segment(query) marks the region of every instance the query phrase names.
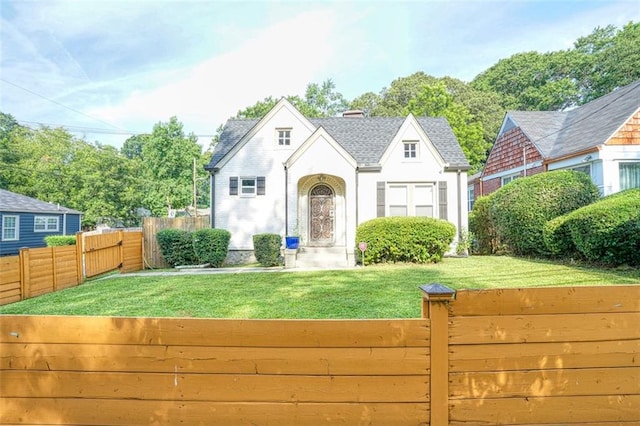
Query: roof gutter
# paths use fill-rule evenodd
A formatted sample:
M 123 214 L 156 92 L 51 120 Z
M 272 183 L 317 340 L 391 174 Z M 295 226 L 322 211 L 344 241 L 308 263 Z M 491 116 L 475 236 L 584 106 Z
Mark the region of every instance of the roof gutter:
M 542 163 L 545 168 L 549 163 L 565 160 L 570 158 L 577 157 L 588 154 L 600 152 L 602 149 L 602 145 L 594 147 L 564 155 L 564 156 L 552 158 L 545 158 Z

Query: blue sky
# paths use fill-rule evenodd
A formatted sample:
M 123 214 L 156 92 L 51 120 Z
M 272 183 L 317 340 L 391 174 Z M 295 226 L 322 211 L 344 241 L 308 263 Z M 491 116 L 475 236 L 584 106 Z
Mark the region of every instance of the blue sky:
M 369 91 L 377 93 L 396 79 L 420 71 L 438 77 L 447 75 L 469 81 L 499 60 L 520 52 L 535 50 L 541 52 L 569 49 L 578 37 L 589 35 L 595 27 L 612 24 L 620 28 L 630 21 L 640 22 L 640 0 L 535 0 L 487 1 L 482 0 L 364 1 L 299 1 L 33 0 L 0 0 L 0 110 L 29 125 L 36 123 L 65 126 L 86 139 L 119 146 L 132 133 L 149 133 L 155 123 L 177 116 L 187 131 L 197 134 L 205 147 L 219 125 L 239 110 L 268 96 L 303 95 L 307 83 L 333 79 L 339 92 L 349 99 Z

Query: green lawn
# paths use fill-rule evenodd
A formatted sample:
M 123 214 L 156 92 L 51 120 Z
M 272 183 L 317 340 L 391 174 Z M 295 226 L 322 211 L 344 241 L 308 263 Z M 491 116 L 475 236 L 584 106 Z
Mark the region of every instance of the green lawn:
M 362 269 L 336 271 L 205 274 L 157 276 L 120 276 L 90 281 L 78 287 L 0 307 L 0 314 L 41 314 L 237 318 L 406 318 L 419 317 L 421 294 L 417 286 L 437 282 L 457 289 L 614 284 L 640 284 L 640 269 L 620 269 L 608 270 L 555 264 L 547 262 L 504 257 L 473 256 L 468 258 L 447 258 L 439 264 L 370 266 Z

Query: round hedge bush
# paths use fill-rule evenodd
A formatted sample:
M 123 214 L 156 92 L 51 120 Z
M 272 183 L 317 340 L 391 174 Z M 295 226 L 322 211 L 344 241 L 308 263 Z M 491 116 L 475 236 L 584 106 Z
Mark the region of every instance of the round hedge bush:
M 475 253 L 485 255 L 493 254 L 499 251 L 500 243 L 496 234 L 495 228 L 492 222 L 489 214 L 489 210 L 491 205 L 491 195 L 479 197 L 474 203 L 472 211 L 469 214 L 469 230 L 473 236 L 474 240 L 472 250 Z
M 255 257 L 259 264 L 266 267 L 277 266 L 282 264 L 281 248 L 282 242 L 282 238 L 279 234 L 264 233 L 253 235 L 253 242 Z
M 640 188 L 636 188 L 617 193 L 604 198 L 593 204 L 586 206 L 567 215 L 566 220 L 572 241 L 578 251 L 589 261 L 612 266 L 626 264 L 633 266 L 640 266 Z
M 191 232 L 178 229 L 164 229 L 157 232 L 156 237 L 163 257 L 168 264 L 172 267 L 183 265 L 195 265 L 198 261 L 194 249 Z
M 489 214 L 497 235 L 501 242 L 505 244 L 510 251 L 517 255 L 547 255 L 548 251 L 543 241 L 543 228 L 547 221 L 570 212 L 595 201 L 600 197 L 598 189 L 592 182 L 589 176 L 581 172 L 566 170 L 538 174 L 516 180 L 501 188 L 492 195 Z
M 195 253 L 201 263 L 208 263 L 213 267 L 217 268 L 222 266 L 227 256 L 231 233 L 227 230 L 211 228 L 205 228 L 193 232 L 193 245 Z
M 356 244 L 363 242 L 367 243 L 364 259 L 365 264 L 392 262 L 409 262 L 418 263 L 439 262 L 452 243 L 456 232 L 455 225 L 443 220 L 424 217 L 386 217 L 373 219 L 359 225 L 356 232 Z

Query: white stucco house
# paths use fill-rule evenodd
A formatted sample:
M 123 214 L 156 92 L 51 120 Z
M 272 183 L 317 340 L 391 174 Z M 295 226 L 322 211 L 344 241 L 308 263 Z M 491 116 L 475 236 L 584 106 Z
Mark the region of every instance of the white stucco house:
M 302 248 L 330 248 L 341 253 L 347 263 L 354 265 L 355 235 L 358 224 L 379 216 L 426 216 L 444 219 L 452 223 L 460 230 L 467 227 L 466 189 L 468 162 L 446 119 L 423 117 L 365 117 L 360 112 L 346 112 L 342 117 L 306 119 L 290 102 L 283 98 L 261 119 L 232 119 L 227 122 L 208 165 L 211 187 L 211 226 L 231 231 L 230 254 L 251 254 L 253 249 L 252 235 L 262 233 L 300 236 Z

